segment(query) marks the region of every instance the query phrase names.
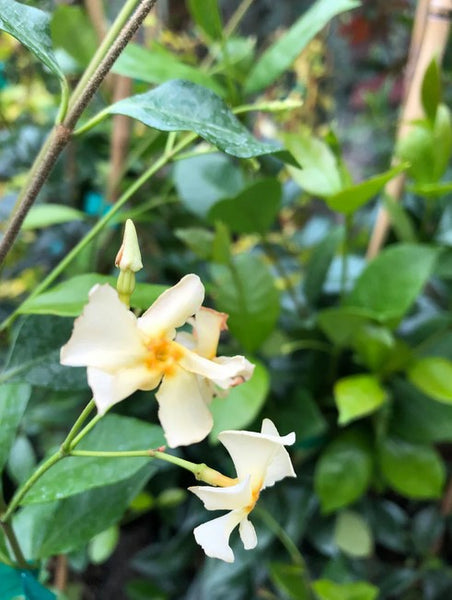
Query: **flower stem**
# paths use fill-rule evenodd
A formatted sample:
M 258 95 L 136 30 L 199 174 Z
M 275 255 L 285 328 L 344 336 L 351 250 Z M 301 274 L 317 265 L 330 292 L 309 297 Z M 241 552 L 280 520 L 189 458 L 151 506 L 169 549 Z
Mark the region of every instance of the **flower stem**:
M 72 455 L 72 451 L 80 442 L 95 426 L 103 417 L 105 415 L 101 415 L 97 414 L 76 436 L 74 436 L 69 444 L 64 443 L 63 446 L 68 448 L 68 453 Z
M 303 572 L 308 573 L 304 558 L 295 544 L 285 531 L 269 512 L 261 507 L 256 507 L 254 511 L 275 535 L 286 549 L 293 563 L 303 568 Z
M 62 445 L 61 448 L 64 453 L 68 453 L 70 449 L 71 444 L 85 421 L 94 408 L 95 404 L 93 399 L 91 399 L 78 418 L 74 424 Z

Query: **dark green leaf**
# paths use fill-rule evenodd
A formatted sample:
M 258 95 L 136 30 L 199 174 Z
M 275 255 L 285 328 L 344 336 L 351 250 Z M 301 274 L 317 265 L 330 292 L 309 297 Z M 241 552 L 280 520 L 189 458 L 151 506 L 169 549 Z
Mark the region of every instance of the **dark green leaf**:
M 30 230 L 47 227 L 51 225 L 64 223 L 76 220 L 83 220 L 85 217 L 84 213 L 68 206 L 55 204 L 41 204 L 33 206 L 27 215 L 23 223 L 22 228 L 24 230 Z
M 362 558 L 368 557 L 372 554 L 373 548 L 373 537 L 369 526 L 366 521 L 359 513 L 352 511 L 342 511 L 337 516 L 334 533 L 335 544 L 346 554 L 353 557 Z
M 24 413 L 31 394 L 31 387 L 26 383 L 9 383 L 0 385 L 0 473 L 8 457 L 11 446 L 15 438 L 17 428 Z
M 445 525 L 445 516 L 441 514 L 438 506 L 430 505 L 417 512 L 413 519 L 412 528 L 412 535 L 414 547 L 419 554 L 426 557 L 431 554 L 432 549 L 444 533 Z
M 419 359 L 414 362 L 408 369 L 407 374 L 409 380 L 424 393 L 438 401 L 448 404 L 452 404 L 452 361 L 445 358 L 432 356 Z
M 272 562 L 269 566 L 270 577 L 275 586 L 279 590 L 290 600 L 311 600 L 311 594 L 307 574 L 301 566 L 282 563 Z
M 256 233 L 265 234 L 271 227 L 278 213 L 281 200 L 281 186 L 278 180 L 270 178 L 257 181 L 234 197 L 221 200 L 212 206 L 208 215 L 210 222 L 220 220 L 227 224 L 231 231 L 237 233 Z
M 436 498 L 440 497 L 445 480 L 445 468 L 440 456 L 432 447 L 426 445 L 414 444 L 395 438 L 387 438 L 379 446 L 379 463 L 381 471 L 389 485 L 397 492 L 410 498 L 423 499 Z
M 353 339 L 353 347 L 360 362 L 372 371 L 377 372 L 391 360 L 393 354 L 399 350 L 396 346 L 396 341 L 389 329 L 378 325 L 370 324 L 365 324 L 358 328 Z
M 334 391 L 335 401 L 339 411 L 339 424 L 344 425 L 356 419 L 374 412 L 380 408 L 385 401 L 386 397 L 386 392 L 376 377 L 372 375 L 352 375 L 338 380 L 334 387 Z
M 90 20 L 85 11 L 79 6 L 70 6 L 59 4 L 53 14 L 51 25 L 51 31 L 52 37 L 55 47 L 61 48 L 79 64 L 80 68 L 86 67 L 97 49 L 98 45 L 97 37 Z
M 402 244 L 397 244 L 384 249 L 367 267 L 359 277 L 352 292 L 347 299 L 348 306 L 357 307 L 374 312 L 383 321 L 392 322 L 400 320 L 407 312 L 428 280 L 433 270 L 438 254 L 438 249 L 426 245 Z
M 208 89 L 186 80 L 171 80 L 148 92 L 121 100 L 105 109 L 107 113 L 126 115 L 138 120 L 150 127 L 164 131 L 192 131 L 226 153 L 243 158 L 248 158 L 271 153 L 279 149 L 273 145 L 261 142 L 255 138 L 251 134 L 234 115 L 220 97 Z
M 214 284 L 212 292 L 218 309 L 229 314 L 228 325 L 233 335 L 237 337 L 246 349 L 251 352 L 257 349 L 274 328 L 279 314 L 279 295 L 274 285 L 274 281 L 268 269 L 259 257 L 249 254 L 240 254 L 232 258 L 232 266 L 211 264 L 211 273 Z
M 244 188 L 244 180 L 241 170 L 226 156 L 219 154 L 210 154 L 197 156 L 176 162 L 173 173 L 175 185 L 182 202 L 189 211 L 201 217 L 205 217 L 213 205 L 221 199 L 235 196 Z
M 435 121 L 436 113 L 439 104 L 441 100 L 442 92 L 441 79 L 441 75 L 437 57 L 435 56 L 430 63 L 425 71 L 421 91 L 422 105 L 427 116 L 432 123 Z
M 344 235 L 344 231 L 342 227 L 336 227 L 329 231 L 328 235 L 313 250 L 306 268 L 306 272 L 304 282 L 304 292 L 309 304 L 314 305 L 321 294 L 327 274 L 338 247 Z
M 218 0 L 189 0 L 188 5 L 191 15 L 196 24 L 202 29 L 207 36 L 213 40 L 220 40 L 222 37 L 222 24 L 221 17 L 218 6 Z
M 234 429 L 236 430 L 243 429 L 252 422 L 257 415 L 265 400 L 269 390 L 270 379 L 267 369 L 260 363 L 255 363 L 256 367 L 252 377 L 249 381 L 231 389 L 225 398 L 219 397 L 215 398 L 211 405 L 211 409 L 214 419 L 214 424 L 210 436 L 210 440 L 216 440 L 218 435 L 221 431 Z
M 317 316 L 318 320 L 318 325 L 328 338 L 337 346 L 346 346 L 351 344 L 356 333 L 359 329 L 368 323 L 377 316 L 370 311 L 363 308 L 346 307 L 341 307 L 326 309 L 319 312 Z
M 373 467 L 372 453 L 364 433 L 359 430 L 351 429 L 337 436 L 327 447 L 323 452 L 316 466 L 314 484 L 316 492 L 320 499 L 323 512 L 328 513 L 350 504 L 356 500 L 366 491 L 371 479 Z
M 271 46 L 264 53 L 255 65 L 248 77 L 245 86 L 245 93 L 256 93 L 269 85 L 289 68 L 303 49 L 326 24 L 335 16 L 360 5 L 353 0 L 337 0 L 333 3 L 329 0 L 317 0 L 317 2 L 296 21 L 292 27 Z
M 158 463 L 147 458 L 110 458 L 88 457 L 67 457 L 58 463 L 43 475 L 23 499 L 23 504 L 30 504 L 51 501 L 68 497 L 90 489 L 112 484 L 129 478 L 151 461 L 147 471 L 149 476 L 157 471 Z M 143 422 L 132 418 L 114 415 L 106 415 L 91 433 L 85 437 L 77 448 L 81 450 L 104 451 L 118 451 L 145 450 L 162 446 L 165 442 L 161 427 Z
M 315 581 L 312 586 L 317 596 L 318 600 L 376 600 L 379 593 L 378 589 L 374 586 L 364 582 L 341 583 L 337 583 L 323 579 Z
M 116 73 L 121 75 L 153 84 L 162 84 L 172 79 L 184 79 L 203 86 L 210 89 L 221 97 L 225 97 L 225 88 L 212 77 L 198 68 L 186 64 L 177 59 L 176 56 L 157 47 L 151 51 L 143 47 L 136 44 L 129 44 L 121 54 L 115 64 L 112 70 Z
M 386 195 L 384 198 L 384 205 L 389 214 L 392 226 L 399 241 L 410 243 L 417 241 L 417 236 L 414 224 L 411 218 L 400 202 L 396 202 L 392 197 Z
M 308 392 L 303 388 L 298 388 L 295 392 L 294 397 L 289 399 L 284 405 L 278 406 L 277 413 L 278 426 L 281 431 L 294 431 L 296 435 L 296 447 L 311 448 L 322 442 L 322 436 L 328 428 L 327 422 L 322 413 L 318 405 Z
M 65 82 L 65 78 L 55 58 L 49 33 L 49 26 L 50 20 L 48 14 L 36 8 L 11 0 L 0 0 L 0 29 L 8 33 L 14 37 L 26 47 L 43 63 L 62 81 Z

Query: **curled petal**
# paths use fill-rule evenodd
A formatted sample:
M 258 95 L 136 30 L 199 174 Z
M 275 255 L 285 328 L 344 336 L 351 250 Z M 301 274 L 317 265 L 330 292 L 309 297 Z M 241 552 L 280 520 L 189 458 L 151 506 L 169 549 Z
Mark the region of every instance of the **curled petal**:
M 244 356 L 235 356 L 230 358 L 224 357 L 219 357 L 213 361 L 200 356 L 194 352 L 187 351 L 181 360 L 180 364 L 187 370 L 200 375 L 211 380 L 221 388 L 226 389 L 237 384 L 237 378 L 241 378 L 244 381 L 248 380 L 253 373 L 254 367 Z
M 130 366 L 142 360 L 146 354 L 146 350 L 136 326 L 136 318 L 119 299 L 117 292 L 107 284 L 94 286 L 89 295 L 89 301 L 80 317 L 76 319 L 71 337 L 67 343 L 61 350 L 60 360 L 62 365 L 77 366 L 88 366 L 112 372 L 118 369 Z
M 110 407 L 124 399 L 133 393 L 137 390 L 147 390 L 154 389 L 159 383 L 162 375 L 158 373 L 153 373 L 143 365 L 138 365 L 133 367 L 122 369 L 113 374 L 108 373 L 93 367 L 88 367 L 87 371 L 88 383 L 93 392 L 93 398 L 96 404 L 99 414 L 105 414 Z
M 213 419 L 205 401 L 209 400 L 203 395 L 203 389 L 198 384 L 198 378 L 193 374 L 188 372 L 176 366 L 174 374 L 165 376 L 156 395 L 159 406 L 159 419 L 164 431 L 169 446 L 174 447 L 191 444 L 202 440 L 209 434 L 213 425 Z
M 296 477 L 289 455 L 285 448 L 281 445 L 268 466 L 263 484 L 263 488 L 269 487 L 285 477 Z M 263 422 L 261 432 L 272 437 L 286 445 L 292 445 L 295 441 L 295 432 L 282 437 L 280 437 L 276 427 L 270 419 L 264 419 Z
M 138 326 L 148 337 L 158 337 L 165 335 L 174 338 L 176 328 L 183 325 L 188 319 L 198 311 L 204 299 L 204 288 L 198 276 L 193 274 L 189 274 L 182 278 L 179 283 L 164 292 L 138 320 Z
M 187 489 L 199 497 L 203 501 L 204 505 L 207 510 L 227 510 L 240 509 L 249 505 L 252 501 L 252 491 L 250 485 L 250 478 L 248 477 L 234 486 L 224 487 L 198 486 L 192 486 Z
M 243 543 L 245 549 L 247 550 L 255 548 L 257 545 L 257 537 L 255 529 L 253 524 L 248 520 L 247 515 L 240 521 L 239 530 L 240 536 Z
M 227 329 L 226 321 L 229 315 L 202 306 L 198 312 L 197 312 L 193 321 L 193 325 L 194 335 L 197 341 L 197 346 L 196 351 L 205 358 L 212 359 L 216 356 L 219 339 L 221 331 Z
M 224 515 L 199 526 L 194 529 L 194 535 L 197 542 L 203 549 L 207 556 L 220 559 L 229 562 L 234 562 L 234 555 L 229 544 L 229 539 L 233 530 L 240 522 L 246 514 L 243 510 L 234 510 Z

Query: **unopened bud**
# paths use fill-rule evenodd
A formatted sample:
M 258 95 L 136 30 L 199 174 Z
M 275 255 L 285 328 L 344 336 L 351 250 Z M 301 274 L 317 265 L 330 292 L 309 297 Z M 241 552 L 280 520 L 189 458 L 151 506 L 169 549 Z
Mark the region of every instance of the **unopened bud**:
M 135 227 L 131 219 L 127 219 L 125 226 L 123 241 L 116 257 L 115 264 L 122 270 L 128 270 L 136 272 L 143 268 L 139 246 Z

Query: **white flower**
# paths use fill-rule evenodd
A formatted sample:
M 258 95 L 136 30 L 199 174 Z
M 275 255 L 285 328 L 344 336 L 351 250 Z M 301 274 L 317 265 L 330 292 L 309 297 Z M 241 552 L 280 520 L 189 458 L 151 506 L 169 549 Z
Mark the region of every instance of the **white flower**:
M 288 476 L 296 477 L 288 453 L 283 446 L 295 443 L 295 436 L 293 432 L 281 438 L 272 420 L 264 419 L 260 433 L 244 431 L 225 431 L 219 434 L 219 439 L 229 452 L 236 468 L 238 483 L 229 487 L 196 486 L 188 488 L 202 500 L 207 510 L 229 510 L 230 512 L 195 528 L 194 533 L 197 543 L 201 545 L 208 556 L 230 562 L 234 562 L 234 556 L 229 543 L 230 536 L 235 527 L 239 526 L 239 533 L 245 549 L 252 549 L 258 544 L 254 527 L 248 519 L 248 515 L 253 509 L 259 497 L 261 490 Z
M 108 285 L 97 285 L 92 289 L 83 313 L 75 322 L 71 338 L 61 350 L 61 364 L 73 366 L 87 366 L 88 382 L 93 392 L 93 397 L 100 414 L 104 414 L 111 406 L 119 402 L 137 390 L 153 390 L 161 383 L 157 396 L 159 404 L 159 416 L 169 446 L 187 445 L 204 439 L 212 427 L 212 417 L 207 405 L 211 398 L 205 387 L 199 385 L 200 377 L 213 381 L 217 386 L 226 389 L 232 385 L 237 377 L 250 378 L 254 366 L 242 357 L 223 358 L 216 361 L 206 358 L 175 341 L 176 330 L 198 311 L 204 298 L 204 288 L 198 276 L 192 274 L 186 276 L 176 285 L 163 293 L 139 319 L 119 300 L 117 292 Z
M 123 240 L 122 244 L 117 254 L 115 261 L 115 265 L 122 270 L 128 270 L 136 272 L 142 269 L 143 267 L 140 250 L 135 227 L 131 219 L 127 219 L 125 225 Z

